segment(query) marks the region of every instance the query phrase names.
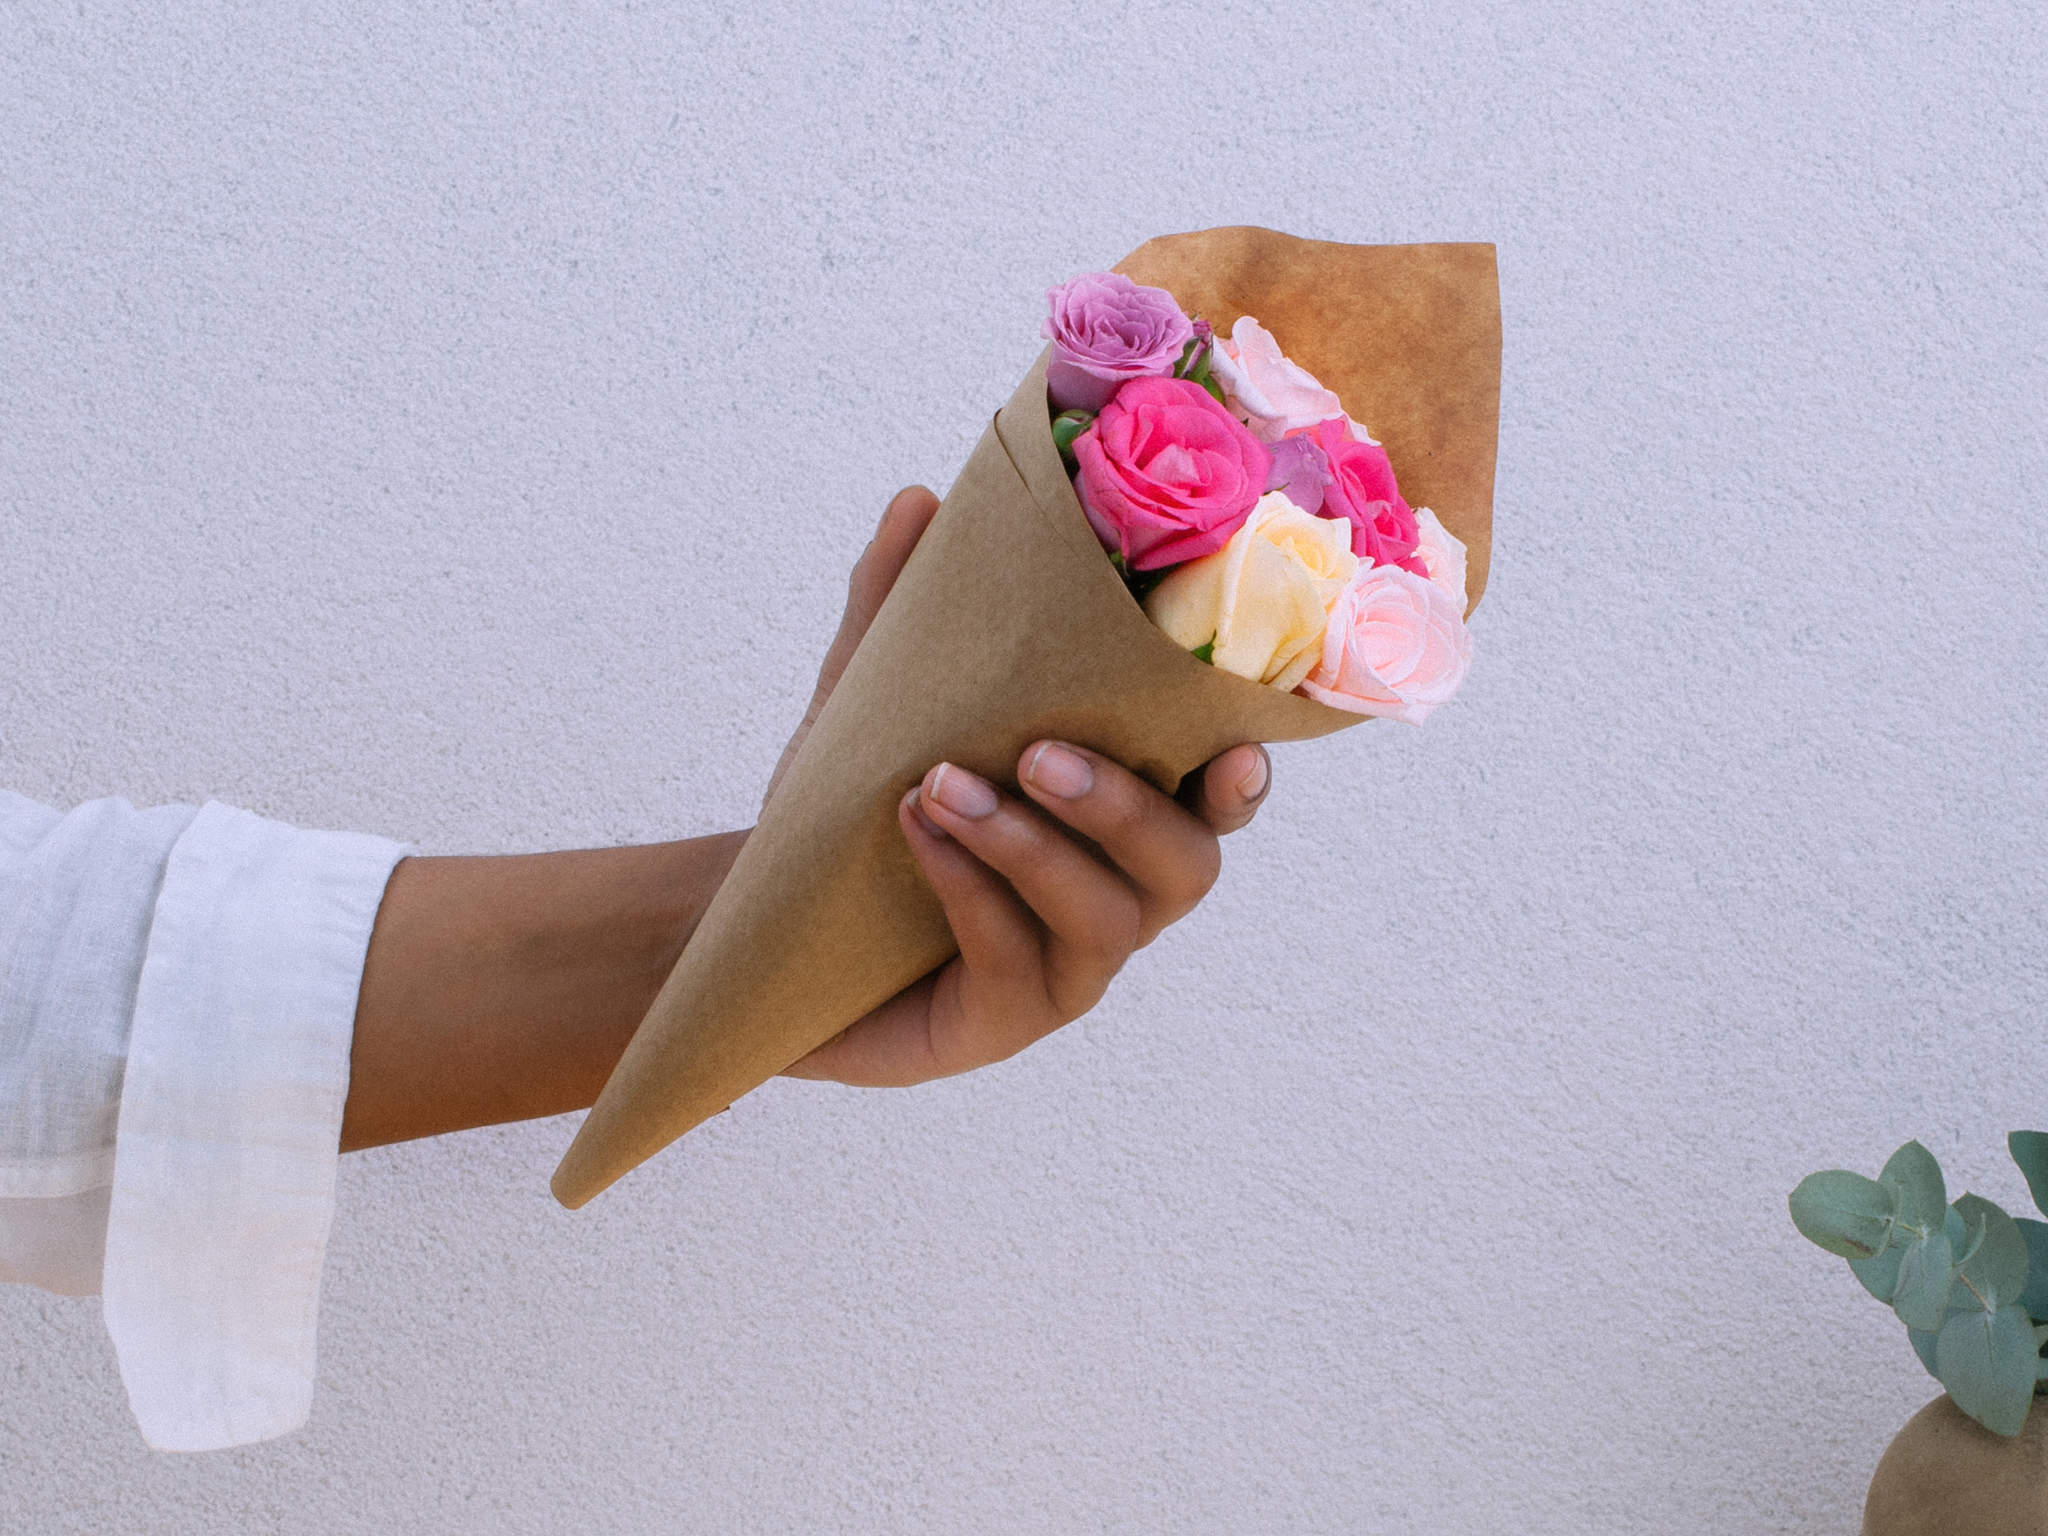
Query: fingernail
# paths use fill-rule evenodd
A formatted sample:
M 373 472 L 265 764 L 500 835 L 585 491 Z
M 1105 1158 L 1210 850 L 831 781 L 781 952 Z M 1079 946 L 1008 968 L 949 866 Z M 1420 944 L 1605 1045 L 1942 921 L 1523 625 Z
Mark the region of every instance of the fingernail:
M 922 802 L 922 787 L 913 787 L 905 797 L 905 802 L 910 808 L 920 826 L 933 837 L 943 839 L 949 836 L 926 812 Z
M 994 812 L 998 803 L 996 794 L 991 786 L 974 774 L 950 764 L 940 764 L 931 779 L 929 793 L 932 800 L 947 810 L 966 819 L 981 819 Z
M 1256 752 L 1251 767 L 1238 783 L 1239 792 L 1247 802 L 1259 800 L 1268 786 L 1269 774 L 1267 760 L 1263 752 Z
M 1055 743 L 1045 742 L 1038 747 L 1026 766 L 1026 778 L 1037 787 L 1054 796 L 1069 799 L 1077 798 L 1089 791 L 1093 783 L 1092 766 L 1082 756 Z

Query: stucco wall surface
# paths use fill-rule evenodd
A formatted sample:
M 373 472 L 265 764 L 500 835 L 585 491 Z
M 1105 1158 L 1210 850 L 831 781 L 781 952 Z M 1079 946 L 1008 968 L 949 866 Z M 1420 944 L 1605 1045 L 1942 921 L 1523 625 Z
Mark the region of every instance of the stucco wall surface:
M 578 1215 L 547 1195 L 566 1120 L 389 1149 L 344 1163 L 313 1422 L 286 1442 L 181 1460 L 139 1446 L 94 1303 L 0 1294 L 0 1528 L 10 1532 L 1405 1532 L 1450 1533 L 1848 1532 L 1884 1441 L 1931 1390 L 1893 1320 L 1787 1223 L 1784 1194 L 1813 1167 L 1864 1167 L 1917 1134 L 1965 1186 L 2021 1204 L 2002 1133 L 2048 1122 L 2047 706 L 2045 28 L 2037 5 L 1380 5 L 285 5 L 281 6 L 0 4 L 0 783 L 50 801 L 206 799 L 469 853 L 658 839 L 744 824 L 810 686 L 850 563 L 897 485 L 946 482 L 1034 352 L 1043 288 L 1167 230 L 1244 221 L 1346 241 L 1495 240 L 1506 328 L 1495 568 L 1465 694 L 1421 731 L 1387 725 L 1277 752 L 1277 791 L 1202 912 L 1141 956 L 1099 1012 L 1006 1066 L 908 1093 L 773 1084 Z

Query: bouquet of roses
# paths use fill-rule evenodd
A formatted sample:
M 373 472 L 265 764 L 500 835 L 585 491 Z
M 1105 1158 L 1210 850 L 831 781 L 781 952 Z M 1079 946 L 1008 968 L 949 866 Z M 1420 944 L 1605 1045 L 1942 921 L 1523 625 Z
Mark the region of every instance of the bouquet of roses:
M 1050 346 L 993 419 L 892 588 L 553 1178 L 556 1197 L 574 1207 L 950 958 L 955 940 L 896 823 L 899 801 L 940 760 L 1004 783 L 1031 740 L 1068 739 L 1115 759 L 1164 789 L 1232 744 L 1311 739 L 1380 713 L 1416 722 L 1456 690 L 1470 657 L 1463 618 L 1486 581 L 1498 399 L 1500 310 L 1491 246 L 1351 246 L 1239 227 L 1154 239 L 1118 267 L 1054 290 Z
M 1427 507 L 1411 509 L 1399 490 L 1388 454 L 1344 409 L 1336 394 L 1283 354 L 1274 336 L 1250 315 L 1239 316 L 1227 340 L 1183 313 L 1173 294 L 1114 272 L 1082 275 L 1049 292 L 1047 384 L 1053 436 L 1072 473 L 1081 508 L 1149 617 L 1199 658 L 1232 673 L 1348 711 L 1418 722 L 1456 690 L 1468 667 L 1464 546 Z

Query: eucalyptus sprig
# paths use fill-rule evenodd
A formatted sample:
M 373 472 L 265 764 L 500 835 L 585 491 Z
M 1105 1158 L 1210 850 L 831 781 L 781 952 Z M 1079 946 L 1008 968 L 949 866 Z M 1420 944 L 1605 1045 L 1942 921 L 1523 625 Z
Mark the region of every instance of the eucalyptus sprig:
M 2001 1436 L 2020 1433 L 2037 1390 L 2048 1388 L 2048 1361 L 2041 1354 L 2048 1337 L 2048 1222 L 2011 1216 L 1989 1200 L 1967 1192 L 1950 1204 L 1939 1163 L 1922 1144 L 1910 1140 L 1893 1154 L 1876 1179 L 1844 1170 L 1825 1170 L 1805 1178 L 1789 1197 L 1791 1219 L 1806 1238 L 1846 1260 L 1859 1283 L 1898 1315 L 1923 1365 L 1964 1412 Z M 2048 1215 L 2048 1132 L 2011 1132 L 2007 1145 L 2038 1208 Z

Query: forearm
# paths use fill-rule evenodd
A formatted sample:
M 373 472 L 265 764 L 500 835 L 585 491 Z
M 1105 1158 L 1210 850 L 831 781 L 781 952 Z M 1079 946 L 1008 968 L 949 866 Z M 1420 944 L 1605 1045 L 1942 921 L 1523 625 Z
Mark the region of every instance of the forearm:
M 346 1151 L 473 1127 L 565 1112 L 590 1106 L 740 849 L 744 832 L 658 845 L 490 858 L 407 858 L 393 872 L 371 937 L 358 1005 L 341 1147 Z

